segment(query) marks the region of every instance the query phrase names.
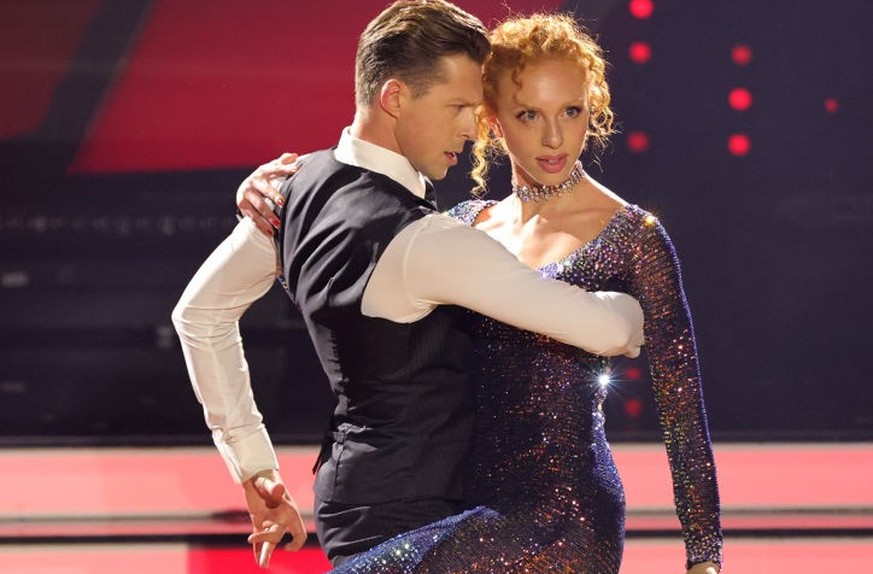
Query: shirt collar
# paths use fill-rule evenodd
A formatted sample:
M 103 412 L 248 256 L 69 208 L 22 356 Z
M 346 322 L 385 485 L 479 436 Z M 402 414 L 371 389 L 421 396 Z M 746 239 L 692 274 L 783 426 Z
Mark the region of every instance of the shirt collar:
M 346 127 L 342 132 L 339 143 L 334 152 L 335 157 L 339 162 L 385 175 L 403 186 L 415 195 L 421 198 L 425 197 L 427 178 L 415 169 L 406 157 L 388 149 L 356 137 L 351 134 L 350 128 Z

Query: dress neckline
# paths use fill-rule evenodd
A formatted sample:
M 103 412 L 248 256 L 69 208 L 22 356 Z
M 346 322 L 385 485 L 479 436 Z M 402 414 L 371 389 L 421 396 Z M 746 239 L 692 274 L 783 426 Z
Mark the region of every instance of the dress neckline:
M 538 271 L 542 271 L 548 268 L 558 266 L 574 258 L 600 240 L 617 222 L 620 218 L 626 214 L 637 210 L 637 206 L 631 203 L 626 203 L 614 212 L 601 230 L 592 238 L 567 254 L 555 260 L 536 267 L 530 267 Z M 474 227 L 474 223 L 483 210 L 500 202 L 493 200 L 482 200 L 480 207 L 472 213 L 472 218 L 468 224 Z

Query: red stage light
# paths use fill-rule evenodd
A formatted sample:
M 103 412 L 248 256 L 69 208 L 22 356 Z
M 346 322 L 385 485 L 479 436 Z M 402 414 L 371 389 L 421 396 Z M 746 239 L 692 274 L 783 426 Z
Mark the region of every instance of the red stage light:
M 748 154 L 751 148 L 750 138 L 744 134 L 732 134 L 728 140 L 728 149 L 731 154 L 735 156 L 744 156 Z
M 631 398 L 625 402 L 624 409 L 626 415 L 630 418 L 634 419 L 638 418 L 641 414 L 643 409 L 643 404 L 640 400 L 635 398 Z
M 732 49 L 731 54 L 731 58 L 736 65 L 740 66 L 744 66 L 750 63 L 753 55 L 750 47 L 745 44 L 736 44 Z
M 751 93 L 746 88 L 734 88 L 729 94 L 728 100 L 731 107 L 738 111 L 745 111 L 751 107 L 753 99 Z
M 652 53 L 651 47 L 647 42 L 633 42 L 629 47 L 629 57 L 634 63 L 643 64 L 647 62 L 651 59 Z
M 824 104 L 826 111 L 832 114 L 836 113 L 839 109 L 839 101 L 835 98 L 826 98 Z
M 629 9 L 633 17 L 639 19 L 647 19 L 653 14 L 654 4 L 652 0 L 631 0 L 629 4 Z
M 639 367 L 630 367 L 625 370 L 624 376 L 627 380 L 632 381 L 637 381 L 641 379 L 642 373 Z
M 629 132 L 627 139 L 627 145 L 630 151 L 634 153 L 641 153 L 647 151 L 650 145 L 649 137 L 647 133 L 640 131 Z

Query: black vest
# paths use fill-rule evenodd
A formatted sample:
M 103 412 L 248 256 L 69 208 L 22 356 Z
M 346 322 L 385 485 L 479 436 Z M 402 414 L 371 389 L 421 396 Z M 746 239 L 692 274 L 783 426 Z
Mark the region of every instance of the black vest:
M 331 150 L 311 154 L 300 171 L 286 182 L 281 191 L 286 199 L 282 227 L 277 235 L 286 290 L 301 312 L 322 365 L 338 401 L 316 479 L 316 493 L 321 500 L 360 505 L 422 497 L 461 499 L 459 469 L 467 451 L 472 420 L 472 402 L 467 380 L 469 340 L 456 321 L 457 308 L 441 306 L 419 321 L 403 324 L 361 315 L 361 302 L 369 277 L 387 245 L 405 226 L 434 211 L 434 207 L 386 176 L 337 162 Z

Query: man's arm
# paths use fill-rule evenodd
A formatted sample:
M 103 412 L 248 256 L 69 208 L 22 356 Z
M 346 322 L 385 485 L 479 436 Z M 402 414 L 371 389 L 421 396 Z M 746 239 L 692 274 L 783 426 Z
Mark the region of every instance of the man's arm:
M 609 292 L 590 293 L 564 282 L 546 278 L 523 264 L 503 246 L 482 232 L 443 215 L 431 215 L 409 225 L 391 242 L 380 259 L 366 288 L 362 307 L 365 314 L 400 321 L 410 321 L 422 317 L 438 304 L 452 304 L 465 307 L 516 327 L 540 333 L 596 354 L 637 356 L 643 343 L 643 313 L 637 301 L 626 294 Z
M 597 354 L 637 356 L 643 343 L 641 307 L 628 295 L 616 293 L 588 293 L 559 281 L 544 279 L 521 263 L 500 244 L 478 231 L 442 216 L 431 216 L 421 223 L 413 223 L 392 241 L 377 265 L 364 294 L 363 309 L 365 314 L 407 323 L 428 314 L 436 304 L 454 304 L 463 306 L 520 328 L 541 333 Z M 271 183 L 281 176 L 294 173 L 293 154 L 284 154 L 279 158 L 262 165 L 239 186 L 236 200 L 245 214 L 251 212 L 260 220 L 257 228 L 272 235 L 271 219 L 275 217 L 264 197 L 274 200 L 281 195 Z M 439 217 L 442 225 L 434 225 L 429 220 Z M 449 228 L 463 230 L 446 232 Z
M 273 284 L 276 270 L 275 252 L 270 239 L 256 230 L 250 220 L 243 220 L 206 260 L 189 283 L 173 311 L 172 318 L 181 343 L 191 382 L 198 400 L 203 405 L 207 424 L 213 434 L 213 438 L 235 481 L 241 484 L 260 470 L 277 468 L 275 456 L 251 390 L 249 371 L 242 344 L 238 321 L 251 304 L 265 294 Z
M 201 266 L 183 293 L 172 314 L 173 323 L 179 336 L 192 384 L 199 402 L 203 405 L 207 424 L 212 431 L 214 441 L 235 481 L 242 484 L 253 527 L 250 539 L 259 565 L 266 568 L 273 550 L 287 531 L 294 538 L 287 548 L 296 550 L 302 546 L 307 534 L 295 502 L 285 491 L 274 450 L 254 400 L 238 325 L 239 319 L 252 303 L 264 295 L 273 284 L 276 271 L 276 253 L 271 240 L 256 229 L 251 219 L 244 219 Z

